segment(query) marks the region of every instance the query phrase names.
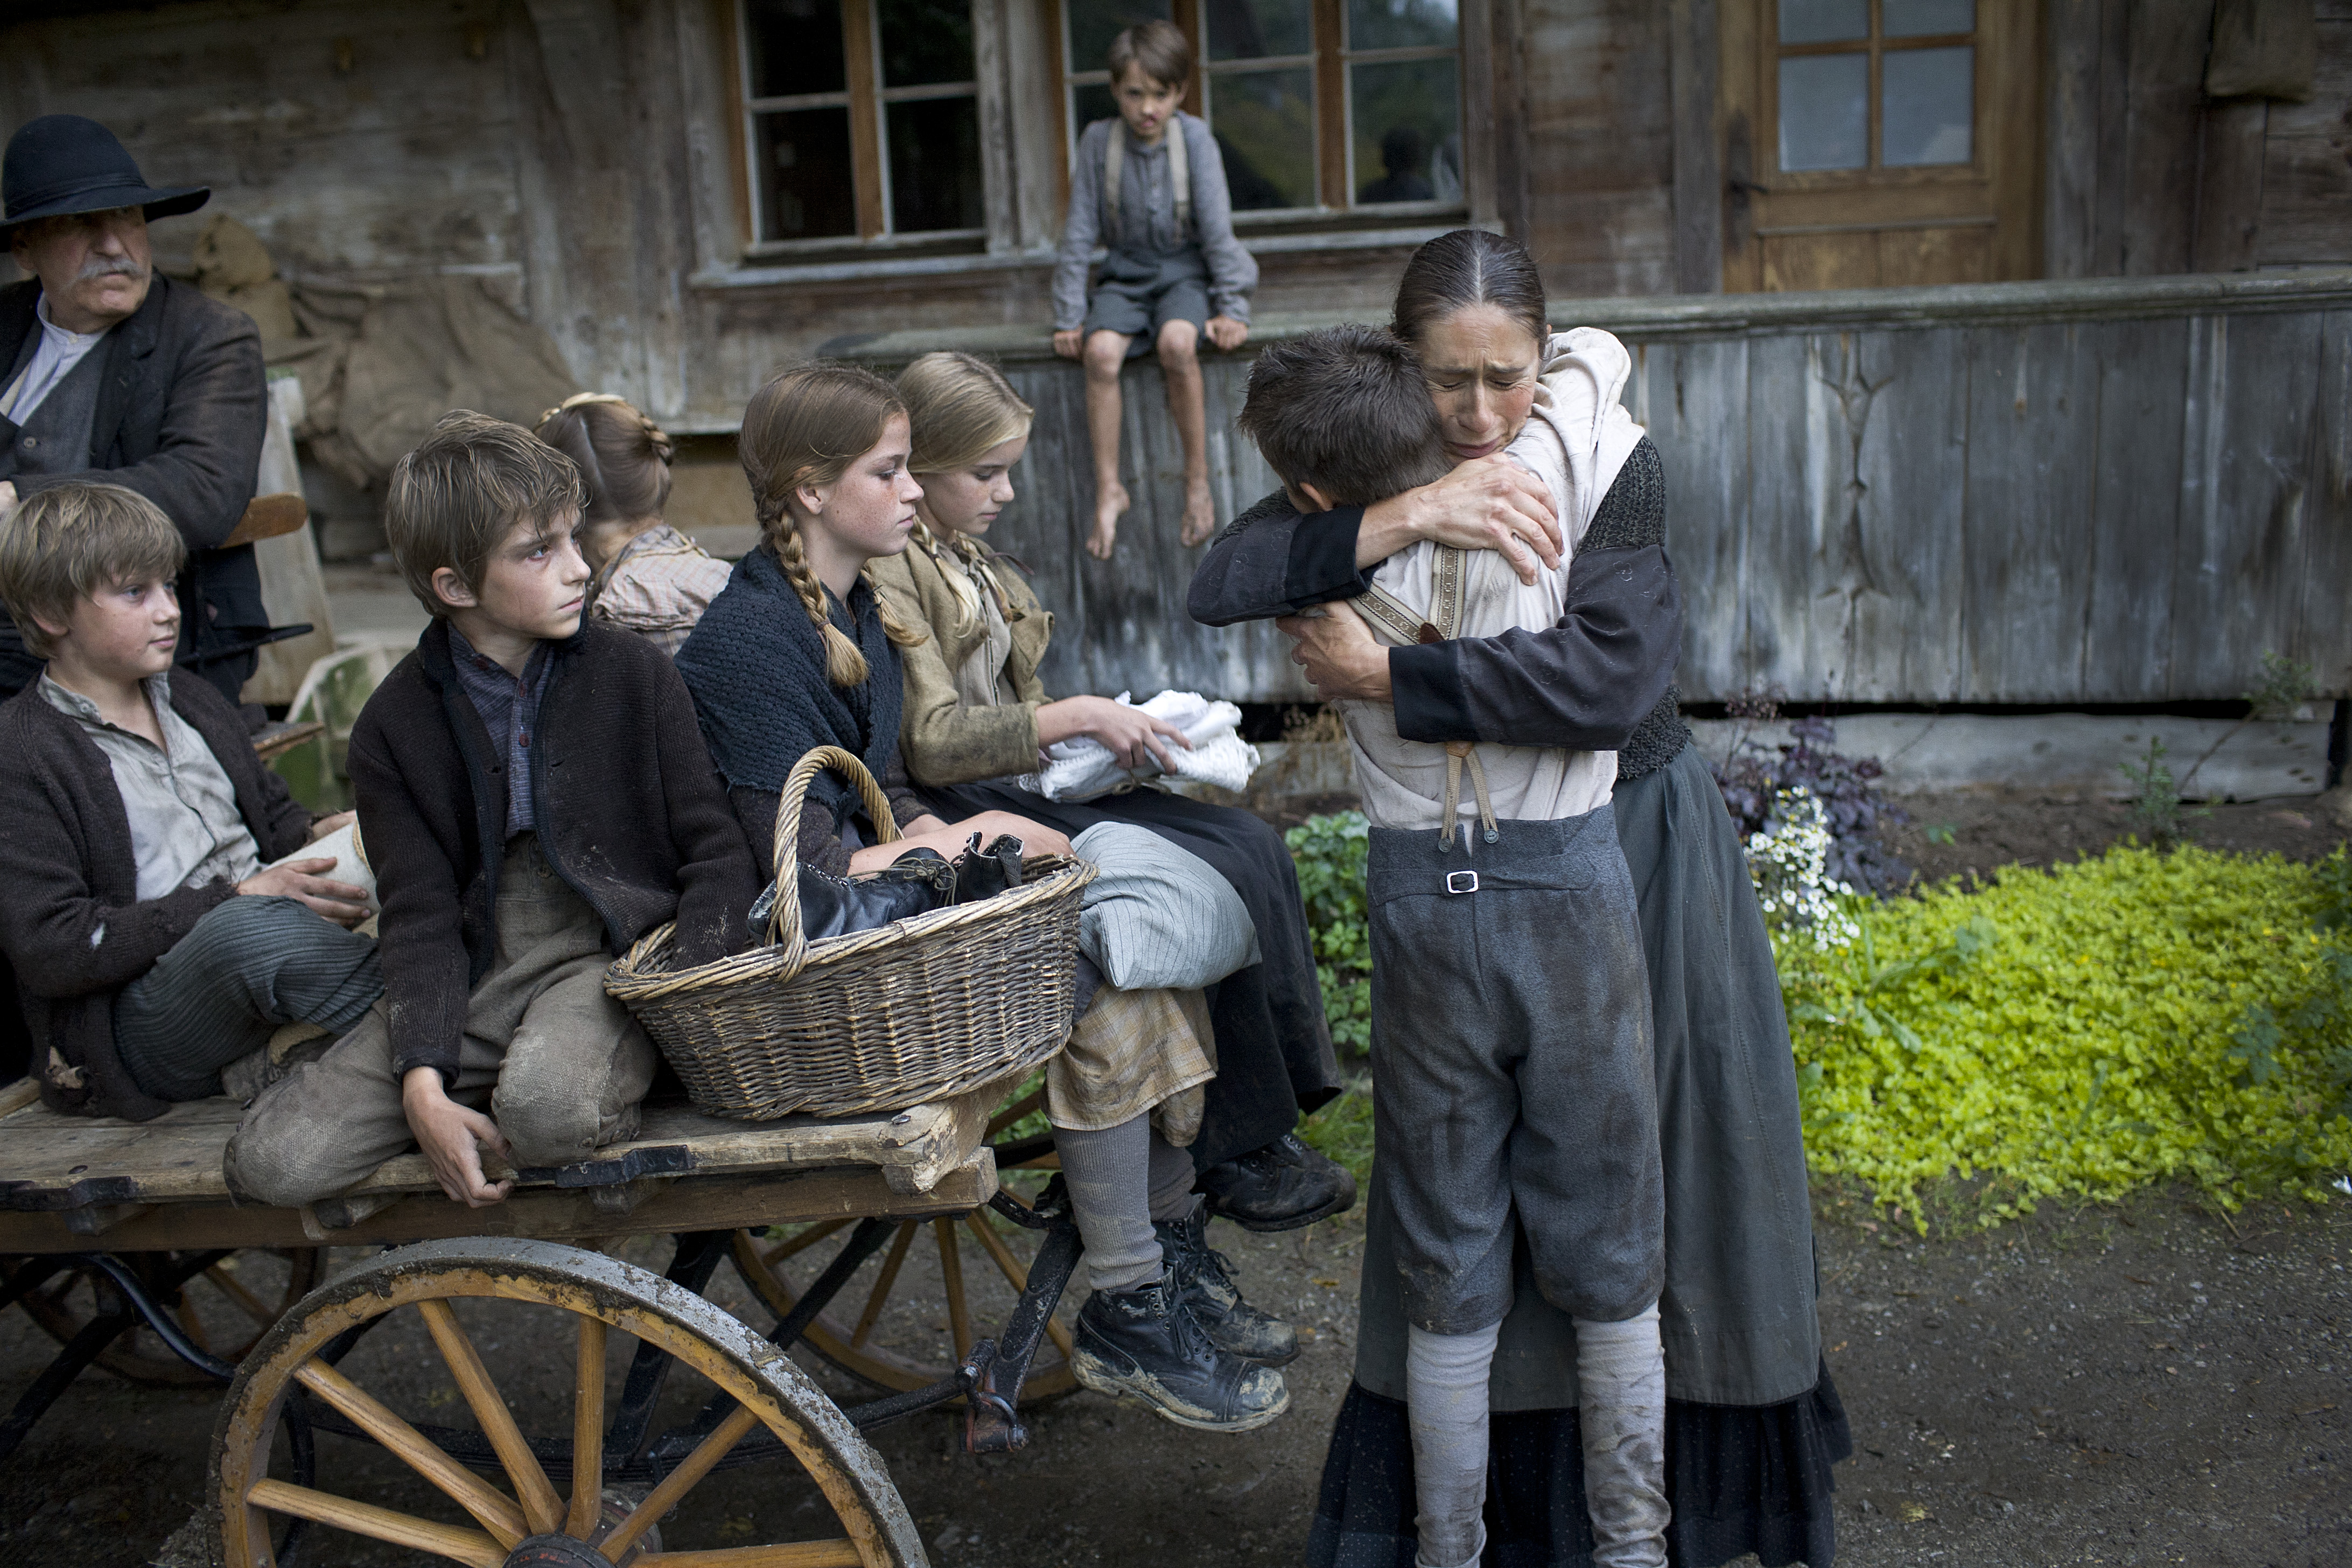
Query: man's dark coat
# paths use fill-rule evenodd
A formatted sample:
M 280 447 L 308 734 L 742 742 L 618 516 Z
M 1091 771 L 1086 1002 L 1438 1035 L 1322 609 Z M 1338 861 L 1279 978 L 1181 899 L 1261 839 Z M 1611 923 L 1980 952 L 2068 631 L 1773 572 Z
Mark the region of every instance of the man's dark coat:
M 117 483 L 153 500 L 176 523 L 190 552 L 190 565 L 180 584 L 184 620 L 180 657 L 252 636 L 268 624 L 251 545 L 215 549 L 237 524 L 255 491 L 267 418 L 266 374 L 257 328 L 246 313 L 158 272 L 140 310 L 114 328 L 93 353 L 104 355 L 103 382 L 93 423 L 89 471 L 69 474 L 15 476 L 13 453 L 0 450 L 0 475 L 26 495 L 73 480 Z M 37 279 L 0 288 L 0 374 L 16 363 L 28 334 L 37 331 Z

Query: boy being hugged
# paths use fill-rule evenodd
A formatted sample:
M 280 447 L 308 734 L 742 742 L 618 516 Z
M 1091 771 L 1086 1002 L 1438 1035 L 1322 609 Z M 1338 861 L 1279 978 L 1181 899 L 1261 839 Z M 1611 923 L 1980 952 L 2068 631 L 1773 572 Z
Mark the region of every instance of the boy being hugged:
M 1340 701 L 1371 830 L 1368 854 L 1376 1150 L 1372 1205 L 1395 1215 L 1395 1257 L 1366 1258 L 1366 1278 L 1391 1267 L 1408 1324 L 1406 1378 L 1423 1568 L 1475 1563 L 1483 1551 L 1489 1370 L 1515 1293 L 1514 1212 L 1542 1296 L 1573 1319 L 1585 1491 L 1600 1568 L 1664 1563 L 1664 1367 L 1657 1302 L 1664 1282 L 1664 1202 L 1647 979 L 1633 888 L 1610 809 L 1616 753 L 1532 745 L 1414 742 L 1400 736 L 1392 700 Z M 1254 365 L 1241 422 L 1301 513 L 1369 505 L 1441 477 L 1448 468 L 1436 413 L 1420 367 L 1403 343 L 1381 328 L 1344 326 L 1270 347 Z M 1449 550 L 1423 542 L 1380 563 L 1362 599 L 1322 605 L 1307 616 L 1362 617 L 1381 642 L 1406 646 L 1550 627 L 1562 613 L 1568 558 L 1525 584 L 1500 553 Z M 1537 463 L 1563 504 L 1567 443 L 1554 439 Z
M 0 945 L 16 970 L 44 1100 L 58 1110 L 147 1121 L 173 1102 L 220 1093 L 222 1068 L 264 1047 L 279 1024 L 302 1020 L 337 1035 L 352 1027 L 381 992 L 375 942 L 347 929 L 367 916 L 363 889 L 319 876 L 336 862 L 315 857 L 263 868 L 350 820 L 347 813 L 314 821 L 255 755 L 242 715 L 206 681 L 172 670 L 182 617 L 173 585 L 185 556 L 179 531 L 152 501 L 119 486 L 71 482 L 32 495 L 0 521 L 0 595 L 27 648 L 47 661 L 40 677 L 0 707 Z
M 1055 351 L 1085 365 L 1088 428 L 1096 471 L 1096 521 L 1086 548 L 1099 560 L 1112 557 L 1119 520 L 1131 501 L 1118 477 L 1121 416 L 1120 370 L 1126 359 L 1157 349 L 1184 456 L 1186 499 L 1181 542 L 1188 547 L 1204 543 L 1216 528 L 1207 468 L 1202 384 L 1197 348 L 1203 335 L 1219 350 L 1236 350 L 1248 338 L 1249 292 L 1257 281 L 1257 265 L 1233 233 L 1230 197 L 1217 145 L 1205 122 L 1178 109 L 1192 74 L 1193 54 L 1182 32 L 1169 21 L 1156 20 L 1129 27 L 1115 37 L 1107 58 L 1119 116 L 1088 124 L 1077 141 L 1066 221 L 1054 274 Z M 1108 250 L 1091 295 L 1087 289 L 1087 264 L 1097 244 Z
M 585 489 L 574 463 L 518 426 L 457 410 L 395 466 L 386 495 L 386 534 L 405 579 L 436 619 L 371 699 L 352 731 L 349 765 L 381 896 L 384 1001 L 325 1057 L 268 1090 L 253 1106 L 225 1156 L 231 1190 L 270 1204 L 296 1205 L 339 1194 L 415 1142 L 449 1197 L 478 1207 L 503 1200 L 512 1181 L 486 1179 L 485 1150 L 520 1168 L 560 1166 L 634 1132 L 656 1066 L 656 1047 L 602 983 L 610 958 L 674 917 L 682 963 L 703 963 L 751 944 L 744 917 L 757 893 L 754 865 L 702 741 L 686 688 L 664 653 L 636 635 L 582 622 L 589 569 L 575 542 Z

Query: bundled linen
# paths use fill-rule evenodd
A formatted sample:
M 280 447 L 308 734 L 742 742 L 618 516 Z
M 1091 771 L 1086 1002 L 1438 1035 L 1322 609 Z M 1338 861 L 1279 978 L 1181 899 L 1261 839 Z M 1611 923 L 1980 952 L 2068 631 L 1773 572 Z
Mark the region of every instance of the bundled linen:
M 1262 960 L 1255 927 L 1246 907 L 1229 883 L 1205 861 L 1143 827 L 1128 823 L 1102 822 L 1083 831 L 1072 841 L 1076 854 L 1097 866 L 1097 876 L 1083 893 L 1078 945 L 1112 986 L 1124 990 L 1203 988 Z
M 1166 744 L 1175 776 L 1208 784 L 1236 793 L 1244 791 L 1260 759 L 1257 750 L 1236 734 L 1242 712 L 1234 704 L 1171 689 L 1138 705 L 1124 691 L 1117 700 L 1175 728 L 1192 743 L 1190 751 Z M 1164 770 L 1148 757 L 1140 768 L 1123 769 L 1108 748 L 1087 736 L 1047 746 L 1043 771 L 1020 777 L 1020 787 L 1055 801 L 1082 802 L 1162 775 Z

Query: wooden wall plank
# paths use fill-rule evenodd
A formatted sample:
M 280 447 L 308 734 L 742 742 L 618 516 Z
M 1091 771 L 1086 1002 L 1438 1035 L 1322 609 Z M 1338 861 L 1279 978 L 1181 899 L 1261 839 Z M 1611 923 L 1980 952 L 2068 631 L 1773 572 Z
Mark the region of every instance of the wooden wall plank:
M 2299 574 L 2300 601 L 2286 656 L 2314 667 L 2318 687 L 2330 696 L 2352 695 L 2352 653 L 2345 635 L 2347 593 L 2352 593 L 2352 315 L 2330 314 L 2322 323 L 2313 440 L 2307 453 L 2306 552 Z
M 2352 127 L 2344 127 L 2336 137 L 2272 138 L 2264 148 L 2263 199 L 2255 259 L 2263 268 L 2352 263 Z
M 2084 458 L 2093 473 L 2093 498 L 2088 512 L 2090 577 L 2084 614 L 2085 690 L 2114 693 L 2101 700 L 2146 702 L 2176 694 L 2171 670 L 2176 539 L 2179 524 L 2189 331 L 2187 320 L 2175 318 L 2096 325 L 2089 329 L 2098 367 L 2095 430 Z
M 2126 202 L 2130 100 L 2130 45 L 2133 0 L 2095 0 L 2098 17 L 2098 86 L 2096 177 L 2090 276 L 2122 276 L 2125 270 Z
M 2083 689 L 2084 605 L 2091 587 L 2092 542 L 2080 521 L 2092 511 L 2094 468 L 2083 460 L 2096 427 L 2096 364 L 2082 327 L 2051 325 L 1973 334 L 1969 344 L 1969 413 L 1963 443 L 1967 500 L 1965 569 L 1968 600 L 1964 624 L 1965 671 L 1960 688 L 1971 701 L 2058 701 Z
M 2210 104 L 2205 111 L 2190 269 L 2204 272 L 2251 270 L 2256 263 L 2262 214 L 2268 102 L 2255 100 Z
M 1750 342 L 1748 364 L 1749 494 L 1740 593 L 1745 623 L 1741 659 L 1748 680 L 1759 686 L 1779 683 L 1793 696 L 1833 696 L 1843 677 L 1848 604 L 1822 584 L 1822 560 L 1849 517 L 1853 493 L 1853 444 L 1845 409 L 1856 368 L 1854 334 L 1806 334 L 1763 338 Z
M 1722 216 L 1724 181 L 1717 133 L 1718 16 L 1717 0 L 1673 0 L 1670 8 L 1670 68 L 1673 124 L 1672 145 L 1675 277 L 1678 292 L 1712 294 L 1721 289 L 1723 264 Z
M 2315 403 L 2320 385 L 2322 317 L 2296 314 L 2201 319 L 2194 329 L 2185 445 L 2192 468 L 2186 481 L 2174 597 L 2173 682 L 2188 689 L 2220 694 L 2242 693 L 2254 683 L 2264 651 L 2284 650 L 2295 641 L 2303 589 L 2300 576 L 2313 524 L 2307 458 L 2316 444 Z
M 1633 345 L 1637 367 L 1631 408 L 1659 448 L 1667 489 L 1667 552 L 1677 574 L 1685 612 L 1684 651 L 1676 678 L 1688 700 L 1721 700 L 1735 695 L 1748 682 L 1743 657 L 1743 552 L 1748 532 L 1748 342 L 1738 338 Z
M 1523 0 L 1523 69 L 1530 187 L 1530 243 L 1552 293 L 1566 296 L 1674 292 L 1676 287 L 1673 99 L 1668 8 L 1651 0 Z
M 2098 128 L 2101 52 L 2101 8 L 2095 0 L 2053 0 L 2047 9 L 2043 276 L 2073 279 L 2093 275 L 2098 174 Z
M 2212 0 L 2147 0 L 2131 7 L 2126 133 L 2122 273 L 2137 276 L 2189 270 L 2195 205 L 2189 194 L 2197 188 L 2203 63 L 2211 24 Z
M 1967 552 L 1976 500 L 1964 480 L 1970 400 L 1969 333 L 1943 330 L 1864 334 L 1862 372 L 1873 387 L 1856 449 L 1857 498 L 1844 571 L 1852 613 L 1840 689 L 1848 700 L 1906 700 L 1896 694 L 1919 689 L 1957 692 L 1967 689 L 1962 659 L 1964 622 L 1970 602 Z

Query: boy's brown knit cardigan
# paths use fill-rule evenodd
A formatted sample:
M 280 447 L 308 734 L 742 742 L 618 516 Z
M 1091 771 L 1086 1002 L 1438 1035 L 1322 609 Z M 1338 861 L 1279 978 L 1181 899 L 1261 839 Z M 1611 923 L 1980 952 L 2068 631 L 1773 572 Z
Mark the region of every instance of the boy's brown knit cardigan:
M 0 947 L 14 966 L 34 1053 L 26 1069 L 38 1080 L 45 1103 L 61 1111 L 145 1121 L 163 1113 L 169 1104 L 142 1091 L 115 1055 L 111 1004 L 120 989 L 143 974 L 211 910 L 236 894 L 234 883 L 216 881 L 142 901 L 136 897 L 137 870 L 128 818 L 107 757 L 73 720 L 48 704 L 35 682 L 0 706 Z M 306 843 L 312 817 L 256 756 L 243 717 L 208 683 L 182 669 L 171 683 L 171 706 L 198 732 L 226 772 L 264 863 L 294 852 Z
M 752 945 L 745 919 L 759 889 L 753 861 L 707 750 L 688 692 L 667 656 L 635 634 L 586 623 L 574 637 L 556 644 L 530 744 L 537 841 L 554 868 L 602 917 L 613 954 L 675 917 L 680 963 L 702 963 Z M 504 745 L 495 745 L 457 677 L 446 623 L 437 619 L 371 698 L 352 730 L 349 763 L 361 824 L 383 907 L 379 939 L 396 1072 L 431 1065 L 454 1080 L 469 993 L 489 969 L 495 950 L 495 910 L 508 813 Z

